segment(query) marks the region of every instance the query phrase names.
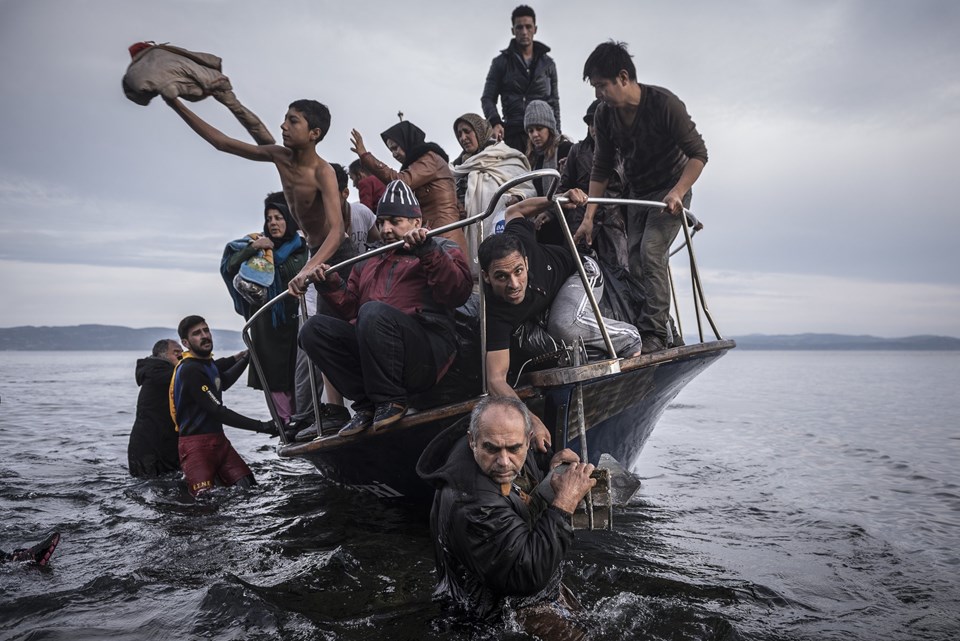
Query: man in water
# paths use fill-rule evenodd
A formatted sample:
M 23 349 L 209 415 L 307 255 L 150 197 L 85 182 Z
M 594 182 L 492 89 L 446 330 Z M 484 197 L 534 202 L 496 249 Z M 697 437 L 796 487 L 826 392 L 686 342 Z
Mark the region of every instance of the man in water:
M 589 189 L 590 198 L 602 197 L 614 172 L 617 155 L 623 159 L 626 189 L 629 199 L 660 201 L 666 204 L 665 209 L 630 207 L 626 222 L 628 259 L 631 274 L 643 285 L 643 305 L 638 326 L 643 336 L 645 351 L 655 351 L 682 342 L 672 331 L 670 319 L 669 249 L 681 226 L 684 207 L 690 207 L 692 186 L 699 177 L 708 159 L 706 145 L 681 100 L 665 88 L 639 84 L 635 66 L 624 44 L 611 41 L 598 45 L 585 62 L 582 76 L 594 87 L 597 99 L 601 100 L 594 117 L 596 145 Z M 593 222 L 598 204 L 588 205 L 574 239 L 591 243 Z
M 213 342 L 209 327 L 203 317 L 192 315 L 186 317 L 179 323 L 178 332 L 186 352 L 175 370 L 170 389 L 171 411 L 179 433 L 179 459 L 189 491 L 194 495 L 210 490 L 216 482 L 228 486 L 237 485 L 249 487 L 255 484 L 253 473 L 232 446 L 223 431 L 223 424 L 252 431 L 278 435 L 275 424 L 246 417 L 225 407 L 222 402 L 222 393 L 236 381 L 245 369 L 247 356 L 245 352 L 216 360 L 212 358 Z
M 140 387 L 137 403 L 135 420 L 128 444 L 128 471 L 133 477 L 154 478 L 167 473 L 180 470 L 177 430 L 169 411 L 169 390 L 174 368 L 180 360 L 183 352 L 179 343 L 172 339 L 162 339 L 154 345 L 151 356 L 137 360 L 135 373 L 136 381 Z
M 522 152 L 526 152 L 527 136 L 524 126 L 524 116 L 527 104 L 534 100 L 546 101 L 553 110 L 558 132 L 560 131 L 560 113 L 556 65 L 548 53 L 551 48 L 533 39 L 537 31 L 535 11 L 527 5 L 520 5 L 515 8 L 511 15 L 511 31 L 513 38 L 508 45 L 491 63 L 486 79 L 481 100 L 482 113 L 490 123 L 497 139 Z M 503 117 L 497 111 L 498 97 L 501 102 Z
M 530 220 L 553 205 L 546 197 L 535 197 L 511 205 L 506 211 L 504 232 L 487 237 L 479 247 L 478 258 L 487 299 L 486 323 L 487 333 L 486 371 L 490 394 L 497 396 L 518 398 L 507 381 L 512 340 L 518 328 L 545 328 L 550 338 L 571 345 L 582 339 L 590 355 L 605 354 L 605 345 L 569 248 L 537 243 L 534 223 Z M 640 333 L 627 322 L 605 319 L 605 324 L 617 354 L 626 357 L 639 355 L 641 348 Z M 537 416 L 533 416 L 536 448 L 544 452 L 551 441 L 549 432 Z M 597 300 L 601 300 L 603 289 L 598 266 L 593 261 L 584 263 Z M 570 208 L 586 203 L 586 195 L 577 188 L 564 193 L 568 201 L 563 207 Z M 548 322 L 540 321 L 546 313 Z
M 309 275 L 322 263 L 336 264 L 356 254 L 351 243 L 345 243 L 345 228 L 341 213 L 339 192 L 334 171 L 326 161 L 318 155 L 315 148 L 318 142 L 324 138 L 330 127 L 330 113 L 326 106 L 314 100 L 298 100 L 290 104 L 281 128 L 283 145 L 254 145 L 230 138 L 198 117 L 177 98 L 166 99 L 170 107 L 199 135 L 217 149 L 254 161 L 272 162 L 278 170 L 284 194 L 292 215 L 303 232 L 312 256 L 298 275 L 289 281 L 289 292 L 298 296 L 305 292 L 309 283 Z
M 570 519 L 580 501 L 597 482 L 591 476 L 595 466 L 581 463 L 575 453 L 567 449 L 553 455 L 549 465 L 550 471 L 564 463 L 570 464 L 563 473 L 554 473 L 549 481 L 553 499 L 540 484 L 545 479 L 529 446 L 533 432 L 531 414 L 519 399 L 488 397 L 480 401 L 471 414 L 467 436 L 459 436 L 452 429 L 440 434 L 426 447 L 417 465 L 417 474 L 436 488 L 431 514 L 431 532 L 434 539 L 438 581 L 436 593 L 452 600 L 456 608 L 466 615 L 492 624 L 500 620 L 508 606 L 516 609 L 518 621 L 530 632 L 541 631 L 546 618 L 554 625 L 563 618 L 564 610 L 576 606 L 561 585 L 563 558 L 574 540 Z M 541 638 L 576 638 L 576 634 L 546 637 Z
M 47 565 L 60 540 L 60 534 L 57 532 L 51 532 L 44 540 L 37 544 L 28 548 L 23 548 L 17 549 L 9 553 L 0 549 L 0 563 L 13 562 L 23 562 L 34 563 L 42 567 Z

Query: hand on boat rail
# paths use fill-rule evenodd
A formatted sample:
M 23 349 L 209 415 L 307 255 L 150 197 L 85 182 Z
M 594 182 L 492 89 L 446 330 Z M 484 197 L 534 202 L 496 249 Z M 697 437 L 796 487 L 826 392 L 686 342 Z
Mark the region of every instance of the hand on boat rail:
M 476 215 L 431 230 L 427 230 L 424 239 L 459 229 L 474 224 L 487 218 L 493 214 L 499 201 L 502 196 L 517 185 L 539 178 L 554 178 L 553 186 L 559 182 L 560 174 L 554 169 L 540 169 L 516 177 L 503 183 L 491 199 L 485 211 Z M 377 255 L 402 247 L 408 241 L 398 240 L 347 259 L 329 267 L 326 271 L 337 271 Z M 288 289 L 271 300 L 254 313 L 244 326 L 242 332 L 247 332 L 258 317 L 291 293 Z M 304 275 L 304 291 L 309 283 L 315 280 L 308 275 Z
M 640 206 L 666 208 L 667 204 L 661 201 L 636 200 L 621 198 L 593 197 L 588 197 L 584 204 L 603 204 L 626 205 L 635 205 Z M 688 209 L 684 208 L 683 211 L 687 218 L 688 224 L 694 232 L 699 231 L 703 229 L 703 223 Z M 561 195 L 554 198 L 554 200 L 562 205 L 572 201 L 565 196 Z M 579 206 L 580 203 L 575 203 Z

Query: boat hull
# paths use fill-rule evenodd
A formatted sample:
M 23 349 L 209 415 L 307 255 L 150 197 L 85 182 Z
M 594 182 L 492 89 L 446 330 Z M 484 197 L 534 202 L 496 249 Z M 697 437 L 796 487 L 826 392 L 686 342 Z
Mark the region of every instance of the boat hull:
M 518 394 L 553 430 L 554 447 L 568 447 L 580 453 L 578 385 L 582 391 L 588 455 L 595 465 L 603 453 L 610 454 L 628 469 L 636 465 L 643 447 L 664 410 L 688 382 L 735 345 L 732 341 L 717 341 L 667 350 L 614 363 L 613 369 L 567 368 L 531 374 L 528 384 L 517 387 Z M 416 476 L 415 465 L 424 447 L 437 435 L 458 421 L 465 433 L 469 414 L 478 399 L 409 415 L 389 429 L 376 433 L 365 433 L 353 438 L 327 437 L 308 443 L 285 445 L 278 451 L 281 457 L 302 458 L 310 462 L 326 477 L 337 482 L 371 492 L 381 497 L 422 502 L 432 500 L 432 488 Z

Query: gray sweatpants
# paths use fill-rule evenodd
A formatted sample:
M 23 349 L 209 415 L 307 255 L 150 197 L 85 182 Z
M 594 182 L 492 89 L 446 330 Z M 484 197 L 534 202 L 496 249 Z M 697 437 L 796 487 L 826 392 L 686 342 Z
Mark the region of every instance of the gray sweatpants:
M 579 275 L 575 273 L 567 279 L 555 298 L 548 315 L 548 333 L 555 339 L 571 345 L 582 337 L 590 358 L 607 358 L 608 354 L 600 329 Z M 635 326 L 625 322 L 604 318 L 604 323 L 618 357 L 626 357 L 641 352 L 641 335 Z M 603 295 L 603 279 L 598 265 L 590 257 L 583 257 L 584 265 L 595 298 L 599 302 Z

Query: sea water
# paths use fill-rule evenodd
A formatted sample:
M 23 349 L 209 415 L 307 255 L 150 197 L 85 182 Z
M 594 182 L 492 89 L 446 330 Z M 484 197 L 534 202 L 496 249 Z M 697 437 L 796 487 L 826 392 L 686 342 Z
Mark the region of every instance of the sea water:
M 960 638 L 960 414 L 955 401 L 960 354 L 930 352 L 755 352 L 734 350 L 693 381 L 665 412 L 636 469 L 644 487 L 629 507 L 615 513 L 615 532 L 579 532 L 564 569 L 569 584 L 583 605 L 582 621 L 595 639 L 798 640 L 947 640 Z M 228 428 L 228 434 L 261 483 L 251 490 L 221 489 L 200 500 L 191 499 L 178 478 L 144 482 L 127 476 L 125 451 L 138 393 L 133 374 L 136 352 L 2 352 L 0 367 L 0 549 L 37 541 L 50 528 L 62 531 L 62 541 L 48 569 L 0 564 L 0 639 L 415 639 L 528 638 L 514 629 L 494 631 L 463 628 L 433 600 L 433 548 L 424 514 L 329 484 L 305 463 L 276 458 L 276 440 Z M 260 394 L 240 384 L 225 394 L 226 405 L 250 416 L 268 417 Z

